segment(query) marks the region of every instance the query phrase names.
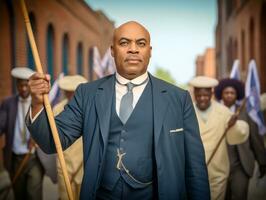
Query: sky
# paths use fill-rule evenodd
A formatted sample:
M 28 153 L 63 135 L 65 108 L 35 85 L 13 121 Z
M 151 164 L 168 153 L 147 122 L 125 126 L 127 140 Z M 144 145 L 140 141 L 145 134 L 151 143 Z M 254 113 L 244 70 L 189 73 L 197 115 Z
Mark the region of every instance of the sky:
M 151 35 L 152 57 L 150 61 L 149 70 L 151 73 L 155 72 L 156 67 L 161 67 L 169 71 L 178 84 L 186 84 L 195 74 L 195 63 L 197 55 L 203 54 L 206 48 L 215 46 L 215 40 L 216 12 L 216 0 L 141 0 L 136 0 L 132 1 L 122 0 L 85 0 L 93 10 L 102 10 L 109 19 L 115 22 L 116 27 L 125 22 L 133 20 L 137 21 L 146 27 L 149 31 Z

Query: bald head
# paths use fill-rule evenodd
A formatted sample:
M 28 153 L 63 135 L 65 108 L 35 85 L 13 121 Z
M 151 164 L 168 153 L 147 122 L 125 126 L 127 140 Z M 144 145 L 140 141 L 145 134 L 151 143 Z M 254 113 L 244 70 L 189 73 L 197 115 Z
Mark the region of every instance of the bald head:
M 127 22 L 123 24 L 122 24 L 114 30 L 113 39 L 113 44 L 116 38 L 117 37 L 122 33 L 126 31 L 127 32 L 131 30 L 138 29 L 140 30 L 140 32 L 144 33 L 146 36 L 149 42 L 150 42 L 150 35 L 148 31 L 144 26 L 139 23 L 135 21 L 129 21 Z
M 125 23 L 115 29 L 113 37 L 113 43 L 111 47 L 111 52 L 116 64 L 116 68 L 118 73 L 125 78 L 130 80 L 135 78 L 145 73 L 147 69 L 151 55 L 151 51 L 152 47 L 150 45 L 150 35 L 146 28 L 137 22 L 133 21 Z

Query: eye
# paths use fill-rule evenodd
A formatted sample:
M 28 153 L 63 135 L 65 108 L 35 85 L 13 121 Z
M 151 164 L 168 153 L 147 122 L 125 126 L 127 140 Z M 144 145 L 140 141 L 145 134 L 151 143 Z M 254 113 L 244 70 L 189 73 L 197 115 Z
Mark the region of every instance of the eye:
M 141 41 L 137 43 L 139 47 L 145 47 L 146 45 L 146 43 L 142 41 Z
M 118 44 L 120 44 L 120 46 L 127 46 L 128 45 L 128 41 L 122 41 Z

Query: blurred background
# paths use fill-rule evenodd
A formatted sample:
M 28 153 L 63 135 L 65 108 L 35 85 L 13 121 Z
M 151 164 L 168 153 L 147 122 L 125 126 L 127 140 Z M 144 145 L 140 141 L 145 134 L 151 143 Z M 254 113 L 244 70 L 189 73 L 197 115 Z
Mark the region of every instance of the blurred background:
M 92 81 L 114 72 L 115 68 L 109 50 L 114 28 L 129 20 L 135 20 L 143 24 L 150 32 L 153 49 L 152 58 L 150 62 L 149 71 L 156 76 L 184 88 L 188 88 L 187 84 L 190 79 L 197 75 L 204 75 L 216 78 L 228 77 L 236 60 L 239 61 L 240 78 L 245 82 L 247 75 L 249 62 L 252 58 L 256 61 L 262 93 L 266 91 L 266 0 L 260 0 L 168 0 L 163 1 L 155 0 L 151 1 L 93 0 L 26 0 L 29 15 L 42 65 L 45 71 L 51 75 L 53 83 L 62 72 L 66 75 L 80 74 Z M 34 70 L 35 66 L 19 1 L 11 0 L 0 0 L 0 102 L 6 97 L 16 93 L 16 84 L 9 73 L 15 67 L 28 67 Z M 46 180 L 44 195 L 46 199 L 56 199 L 56 185 Z M 260 192 L 258 198 L 265 198 L 264 193 Z M 257 182 L 249 186 L 255 190 Z
M 245 81 L 249 62 L 252 58 L 256 61 L 261 83 L 261 91 L 266 92 L 266 41 L 265 37 L 266 33 L 266 5 L 265 0 L 193 0 L 183 1 L 179 0 L 157 1 L 128 1 L 88 0 L 84 1 L 78 0 L 35 1 L 27 0 L 27 6 L 39 53 L 43 67 L 47 73 L 51 74 L 52 80 L 56 80 L 60 73 L 69 74 L 82 74 L 90 81 L 99 78 L 99 70 L 96 65 L 95 57 L 104 58 L 111 43 L 112 32 L 115 27 L 128 20 L 135 20 L 147 27 L 151 34 L 153 50 L 152 58 L 150 62 L 149 71 L 155 75 L 162 76 L 171 82 L 185 87 L 188 81 L 195 75 L 205 75 L 220 78 L 228 76 L 235 60 L 239 58 L 240 64 L 241 78 Z M 27 66 L 34 69 L 34 62 L 30 46 L 27 37 L 22 13 L 18 1 L 1 0 L 0 9 L 1 20 L 0 29 L 1 33 L 0 44 L 1 55 L 0 60 L 0 100 L 16 91 L 10 75 L 12 67 Z M 106 74 L 114 71 L 102 65 L 102 71 Z

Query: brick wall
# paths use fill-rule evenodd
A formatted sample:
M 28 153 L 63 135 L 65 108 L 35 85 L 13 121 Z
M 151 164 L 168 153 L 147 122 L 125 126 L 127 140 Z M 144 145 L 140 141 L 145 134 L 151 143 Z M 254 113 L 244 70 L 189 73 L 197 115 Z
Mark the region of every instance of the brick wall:
M 73 74 L 77 73 L 77 47 L 80 42 L 83 50 L 82 63 L 82 68 L 83 74 L 86 78 L 90 78 L 89 71 L 89 56 L 90 48 L 96 45 L 99 49 L 102 56 L 111 44 L 111 42 L 114 25 L 103 13 L 94 11 L 84 2 L 79 0 L 43 0 L 33 1 L 25 0 L 29 13 L 34 16 L 36 28 L 34 33 L 39 54 L 44 71 L 47 71 L 47 31 L 49 24 L 54 29 L 54 66 L 53 71 L 55 79 L 62 70 L 62 47 L 64 34 L 67 34 L 69 39 L 69 54 L 68 58 L 69 74 Z M 12 1 L 4 0 L 0 2 L 0 30 L 1 34 L 0 43 L 0 101 L 6 96 L 12 94 L 12 80 L 10 73 L 13 66 L 28 66 L 27 51 L 27 38 L 24 21 L 19 1 Z M 93 79 L 98 78 L 93 73 Z

